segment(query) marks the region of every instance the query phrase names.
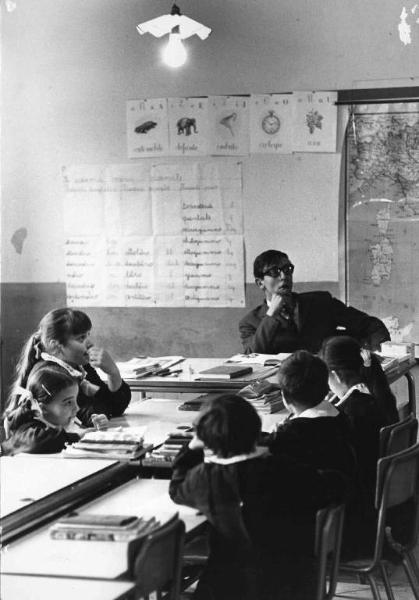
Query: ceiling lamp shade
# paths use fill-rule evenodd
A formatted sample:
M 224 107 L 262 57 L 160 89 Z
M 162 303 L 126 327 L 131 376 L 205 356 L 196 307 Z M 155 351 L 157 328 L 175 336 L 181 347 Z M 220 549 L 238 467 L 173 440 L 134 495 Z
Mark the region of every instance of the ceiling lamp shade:
M 163 15 L 140 24 L 136 26 L 139 34 L 150 33 L 158 38 L 171 33 L 174 27 L 178 27 L 178 33 L 181 40 L 189 38 L 193 35 L 197 35 L 202 40 L 206 39 L 211 32 L 211 29 L 200 23 L 180 13 L 179 7 L 174 3 L 170 14 Z

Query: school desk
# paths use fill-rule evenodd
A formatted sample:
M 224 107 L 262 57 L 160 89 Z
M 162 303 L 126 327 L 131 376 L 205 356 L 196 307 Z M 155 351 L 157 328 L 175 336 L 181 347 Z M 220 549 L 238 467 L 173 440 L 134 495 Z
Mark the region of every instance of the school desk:
M 172 367 L 173 371 L 181 369 L 183 371 L 175 376 L 171 375 L 163 377 L 157 376 L 149 376 L 138 379 L 125 379 L 132 391 L 143 392 L 190 393 L 207 392 L 219 392 L 239 390 L 253 381 L 270 377 L 275 377 L 278 370 L 278 366 L 270 367 L 265 367 L 261 365 L 248 365 L 253 367 L 253 372 L 238 378 L 228 379 L 212 380 L 200 379 L 200 371 L 223 364 L 228 359 L 222 358 L 187 358 L 182 362 Z
M 84 600 L 135 600 L 135 587 L 132 582 L 118 581 L 105 581 L 82 579 L 38 577 L 20 575 L 1 575 L 1 596 L 2 600 Z
M 44 527 L 9 544 L 3 548 L 1 558 L 1 573 L 12 574 L 45 575 L 65 577 L 81 577 L 107 579 L 111 580 L 125 575 L 128 567 L 127 560 L 128 543 L 122 542 L 83 541 L 69 540 L 54 540 L 49 537 L 48 527 Z M 168 494 L 168 481 L 155 479 L 138 479 L 127 483 L 84 506 L 78 512 L 85 512 L 103 514 L 111 513 L 144 516 L 154 516 L 162 522 L 169 519 L 176 511 L 185 523 L 187 539 L 199 532 L 206 520 L 204 516 L 198 515 L 195 509 L 174 504 Z
M 179 410 L 180 405 L 183 403 L 183 399 L 153 398 L 145 400 L 132 401 L 123 416 L 111 420 L 113 426 L 146 426 L 145 443 L 156 445 L 163 443 L 170 433 L 176 429 L 179 425 L 192 425 L 198 414 L 198 411 L 187 411 Z M 283 422 L 287 415 L 287 411 L 283 410 L 277 413 L 261 415 L 262 423 L 262 430 L 269 432 L 276 425 Z
M 212 381 L 199 379 L 199 372 L 205 369 L 213 367 L 223 363 L 228 359 L 222 358 L 189 358 L 173 367 L 173 371 L 182 368 L 182 372 L 176 376 L 156 377 L 148 377 L 137 379 L 126 379 L 132 390 L 143 394 L 147 392 L 160 393 L 196 393 L 237 391 L 258 378 L 266 378 L 276 383 L 278 368 L 274 366 L 271 371 L 265 367 L 255 366 L 255 372 L 236 379 Z M 407 394 L 397 398 L 398 409 L 402 416 L 404 412 L 416 414 L 416 404 L 415 383 L 411 370 L 416 363 L 412 362 L 411 364 L 402 364 L 388 378 L 390 385 L 404 378 L 407 384 Z M 262 368 L 262 373 L 258 370 Z
M 15 537 L 65 512 L 134 477 L 138 469 L 132 465 L 112 460 L 78 459 L 65 459 L 58 454 L 54 456 L 48 455 L 19 455 L 11 457 L 1 457 L 0 462 L 1 492 L 1 510 L 2 544 L 6 543 Z

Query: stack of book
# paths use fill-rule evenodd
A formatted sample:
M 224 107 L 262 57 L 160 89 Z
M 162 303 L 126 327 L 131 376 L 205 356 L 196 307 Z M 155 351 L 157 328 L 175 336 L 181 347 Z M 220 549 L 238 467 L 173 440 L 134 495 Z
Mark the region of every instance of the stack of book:
M 284 409 L 281 392 L 279 385 L 264 380 L 260 381 L 257 381 L 247 386 L 238 392 L 238 394 L 252 404 L 259 414 L 270 414 L 278 412 Z
M 126 428 L 118 427 L 116 428 L 111 428 L 105 431 L 94 431 L 86 433 L 81 440 L 67 447 L 62 451 L 63 457 L 74 458 L 96 458 L 122 460 L 130 460 L 138 458 L 144 454 L 146 450 L 143 445 L 146 427 L 136 427 Z
M 377 353 L 384 371 L 388 377 L 397 374 L 400 370 L 400 368 L 415 364 L 415 347 L 413 343 L 406 343 L 386 342 L 381 345 L 381 351 Z
M 415 357 L 415 344 L 407 342 L 392 342 L 391 341 L 382 343 L 381 347 L 381 351 L 379 354 L 386 357 L 393 357 L 401 359 L 414 361 Z
M 388 377 L 398 373 L 400 362 L 398 358 L 394 357 L 382 357 L 380 360 L 383 371 L 385 372 Z
M 146 519 L 137 516 L 115 515 L 106 515 L 84 513 L 80 514 L 75 514 L 61 519 L 49 528 L 50 537 L 56 540 L 99 541 L 109 541 L 124 542 L 139 538 L 147 535 L 156 529 L 161 524 L 153 517 Z
M 171 467 L 175 458 L 178 454 L 179 450 L 189 443 L 193 436 L 192 428 L 190 427 L 183 429 L 178 429 L 170 433 L 162 445 L 154 449 L 146 454 L 142 461 L 142 466 L 155 467 Z

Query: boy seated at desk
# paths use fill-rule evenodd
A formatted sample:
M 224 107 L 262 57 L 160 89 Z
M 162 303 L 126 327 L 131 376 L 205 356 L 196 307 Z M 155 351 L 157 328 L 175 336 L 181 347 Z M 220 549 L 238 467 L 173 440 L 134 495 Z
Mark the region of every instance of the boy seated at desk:
M 309 464 L 318 469 L 336 469 L 350 477 L 354 477 L 357 467 L 354 452 L 350 439 L 350 423 L 346 416 L 332 404 L 326 400 L 329 390 L 327 365 L 319 358 L 304 350 L 299 350 L 286 359 L 281 365 L 278 382 L 281 388 L 283 402 L 289 414 L 284 423 L 278 426 L 277 430 L 265 438 L 263 443 L 267 445 L 274 455 L 287 455 L 301 462 Z
M 261 430 L 261 419 L 251 404 L 237 395 L 225 394 L 215 399 L 200 412 L 196 427 L 196 434 L 188 446 L 180 451 L 175 461 L 169 493 L 174 502 L 197 508 L 208 518 L 210 525 L 210 551 L 207 565 L 197 587 L 194 598 L 201 600 L 300 600 L 313 597 L 314 563 L 313 558 L 315 513 L 317 509 L 342 498 L 345 483 L 337 471 L 320 472 L 311 466 L 301 464 L 287 457 L 273 457 L 267 449 L 256 446 Z

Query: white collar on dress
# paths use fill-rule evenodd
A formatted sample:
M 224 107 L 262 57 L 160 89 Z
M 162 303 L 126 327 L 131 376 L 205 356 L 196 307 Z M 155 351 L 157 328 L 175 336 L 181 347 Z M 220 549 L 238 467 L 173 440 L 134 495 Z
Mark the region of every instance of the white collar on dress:
M 76 378 L 82 380 L 86 377 L 86 372 L 84 368 L 80 365 L 77 370 L 68 363 L 63 360 L 56 357 L 45 352 L 41 352 L 41 358 L 45 361 L 53 362 L 59 365 L 65 369 L 71 376 Z
M 335 407 L 335 406 L 326 400 L 324 400 L 315 406 L 307 409 L 297 415 L 293 415 L 290 419 L 305 418 L 333 417 L 338 416 L 339 412 Z
M 213 454 L 205 456 L 204 462 L 209 463 L 214 463 L 223 465 L 227 465 L 245 461 L 250 459 L 257 458 L 269 453 L 269 449 L 266 447 L 256 447 L 255 451 L 247 454 L 236 455 L 231 457 L 226 458 L 217 456 Z
M 343 404 L 352 393 L 353 391 L 357 390 L 361 392 L 366 394 L 370 394 L 370 392 L 367 386 L 363 383 L 359 383 L 354 385 L 353 385 L 335 405 L 335 406 L 339 406 Z

